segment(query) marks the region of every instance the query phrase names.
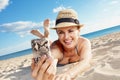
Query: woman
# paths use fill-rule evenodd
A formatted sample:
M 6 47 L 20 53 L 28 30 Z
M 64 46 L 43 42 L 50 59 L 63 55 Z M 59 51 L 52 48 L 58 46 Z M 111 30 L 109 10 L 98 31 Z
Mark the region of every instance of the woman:
M 43 56 L 41 60 L 39 61 L 37 65 L 33 63 L 35 62 L 33 60 L 32 67 L 32 76 L 37 80 L 70 80 L 74 78 L 78 73 L 82 73 L 83 72 L 90 67 L 90 60 L 92 56 L 91 53 L 91 45 L 89 40 L 80 36 L 80 34 L 79 36 L 80 30 L 83 25 L 80 24 L 78 20 L 77 14 L 74 10 L 70 9 L 66 9 L 59 12 L 57 17 L 56 20 L 56 26 L 51 29 L 57 30 L 56 31 L 56 32 L 58 35 L 58 40 L 54 41 L 51 45 L 51 50 L 52 56 L 55 58 L 46 58 L 46 56 Z M 74 63 L 72 62 L 77 62 L 76 65 L 69 70 L 61 74 L 56 75 L 56 64 L 60 64 L 65 65 L 63 64 Z M 39 36 L 39 37 L 43 35 L 39 33 L 38 32 L 33 30 L 32 33 Z M 46 26 L 50 25 L 49 24 L 49 20 L 46 20 L 46 25 L 44 24 Z

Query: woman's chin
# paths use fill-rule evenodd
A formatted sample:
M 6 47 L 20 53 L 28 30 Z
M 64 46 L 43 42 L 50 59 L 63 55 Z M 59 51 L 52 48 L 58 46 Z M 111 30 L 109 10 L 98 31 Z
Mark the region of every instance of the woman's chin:
M 69 49 L 73 48 L 73 45 L 65 45 L 65 47 Z

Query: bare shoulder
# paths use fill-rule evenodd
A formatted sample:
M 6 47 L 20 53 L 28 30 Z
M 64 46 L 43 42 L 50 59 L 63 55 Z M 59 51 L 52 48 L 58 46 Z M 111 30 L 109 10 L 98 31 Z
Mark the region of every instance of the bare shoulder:
M 63 56 L 61 48 L 61 45 L 58 40 L 57 40 L 53 42 L 50 47 L 52 56 L 55 58 L 59 59 Z
M 86 59 L 90 60 L 92 56 L 91 51 L 91 44 L 89 39 L 82 37 L 80 37 L 79 40 L 79 47 L 80 53 L 79 54 L 81 55 L 81 59 Z M 81 43 L 80 44 L 80 42 L 81 42 Z
M 51 47 L 52 50 L 56 49 L 55 50 L 57 49 L 60 50 L 61 46 L 61 45 L 57 39 L 56 41 L 52 42 L 50 47 Z
M 91 46 L 91 43 L 89 39 L 82 37 L 80 37 L 78 43 L 82 46 Z

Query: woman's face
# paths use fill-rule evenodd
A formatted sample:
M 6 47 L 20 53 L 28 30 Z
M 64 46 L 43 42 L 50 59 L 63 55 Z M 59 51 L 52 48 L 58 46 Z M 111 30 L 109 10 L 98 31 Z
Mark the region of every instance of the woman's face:
M 64 27 L 66 28 L 62 28 L 56 29 L 58 36 L 59 40 L 64 47 L 65 48 L 69 48 L 67 49 L 74 48 L 76 46 L 78 39 L 80 30 L 76 27 Z

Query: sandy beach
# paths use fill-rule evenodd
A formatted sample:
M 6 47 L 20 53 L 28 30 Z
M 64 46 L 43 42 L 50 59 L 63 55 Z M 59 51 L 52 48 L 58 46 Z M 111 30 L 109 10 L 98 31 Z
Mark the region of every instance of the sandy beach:
M 120 32 L 117 32 L 113 33 L 99 37 L 95 38 L 90 40 L 92 45 L 92 49 L 93 59 L 92 57 L 93 62 L 90 69 L 83 73 L 84 74 L 79 74 L 76 78 L 76 80 L 120 80 Z M 33 78 L 31 76 L 31 71 L 30 67 L 31 63 L 32 54 L 28 55 L 27 55 L 10 59 L 6 60 L 1 60 L 0 63 L 0 80 L 33 80 Z M 74 64 L 70 64 L 62 67 L 58 67 L 58 74 L 61 70 L 63 71 L 67 70 L 73 66 L 74 66 Z

